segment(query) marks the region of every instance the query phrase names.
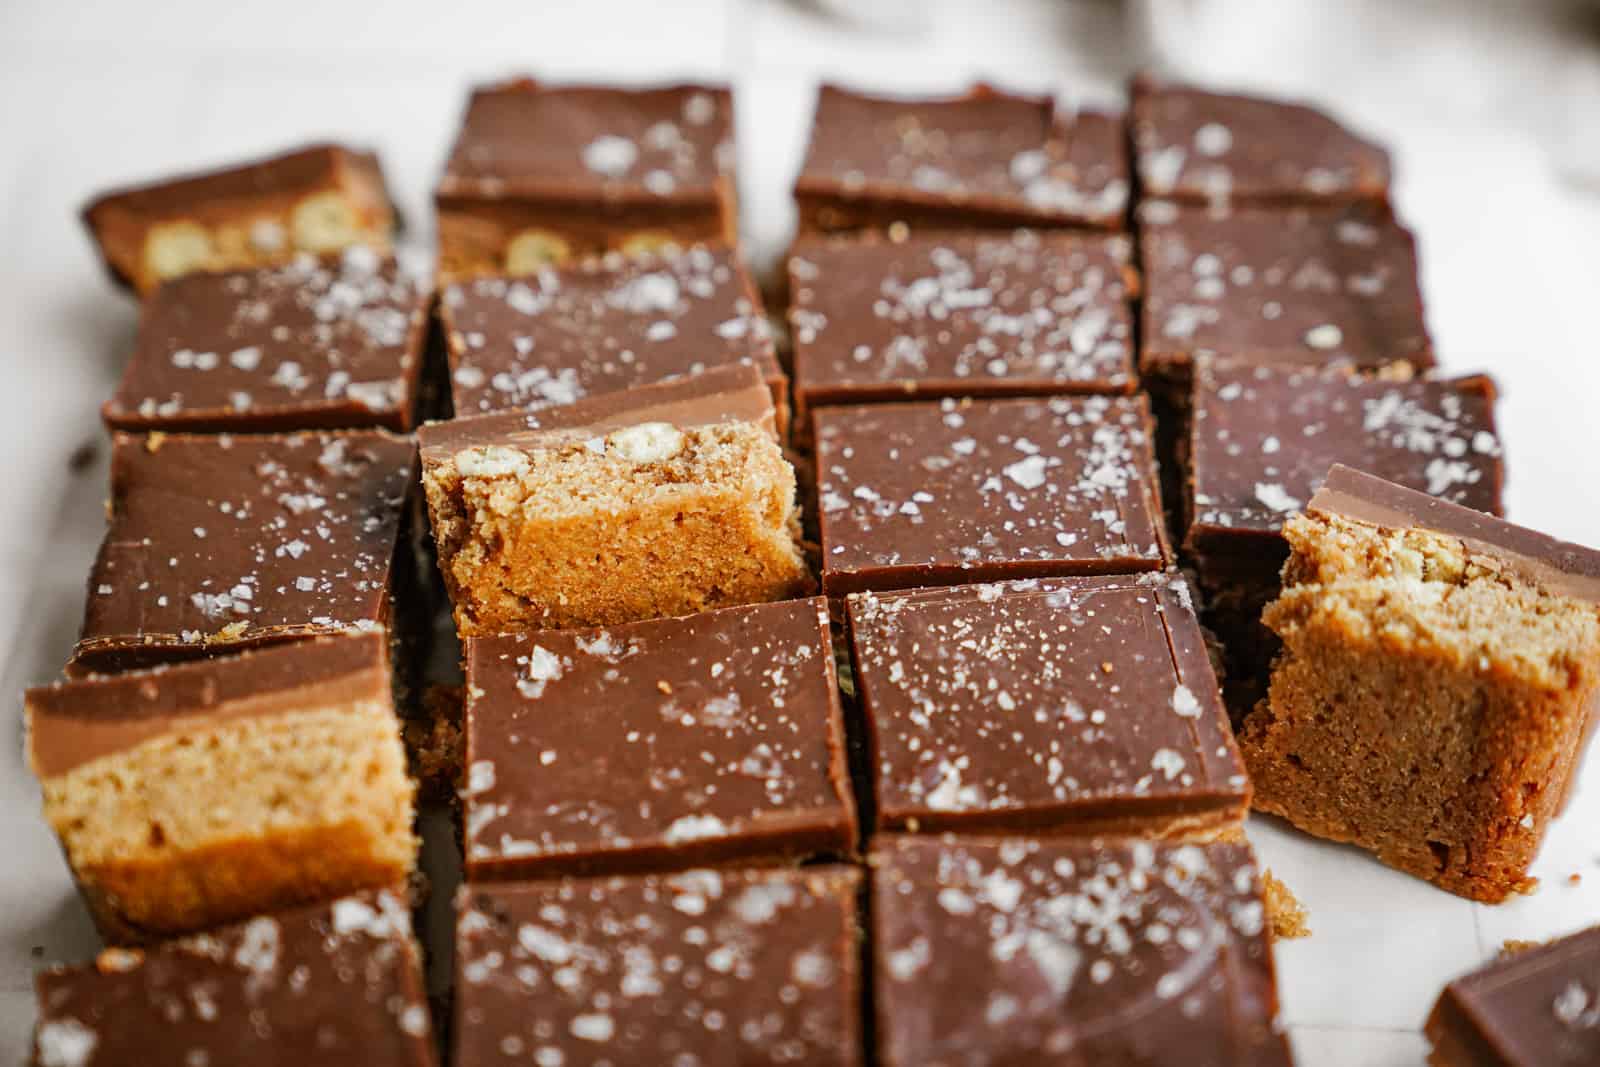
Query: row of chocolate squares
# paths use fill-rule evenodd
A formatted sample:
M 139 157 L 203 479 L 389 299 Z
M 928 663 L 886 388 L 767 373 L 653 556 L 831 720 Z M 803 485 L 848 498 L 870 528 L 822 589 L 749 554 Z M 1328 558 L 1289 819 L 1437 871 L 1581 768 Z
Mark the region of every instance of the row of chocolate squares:
M 197 1064 L 343 1066 L 356 1060 L 410 1067 L 591 1063 L 913 1065 L 948 1061 L 1051 1064 L 1286 1065 L 1293 1061 L 1280 1021 L 1261 893 L 1247 847 L 953 838 L 884 838 L 872 850 L 868 870 L 830 865 L 785 870 L 693 870 L 674 874 L 468 887 L 457 893 L 454 1005 L 435 1031 L 405 901 L 392 891 L 367 892 L 146 950 L 109 949 L 90 964 L 41 973 L 32 1067 L 193 1067 Z M 1600 927 L 1498 960 L 1447 985 L 1425 1023 L 1437 1067 L 1581 1067 L 1600 1055 Z
M 882 229 L 896 223 L 935 227 L 1123 229 L 1135 171 L 1144 195 L 1193 201 L 1282 204 L 1388 200 L 1388 153 L 1306 105 L 1136 79 L 1132 90 L 1133 163 L 1121 117 L 1076 109 L 1050 97 L 1013 95 L 982 86 L 954 97 L 890 98 L 823 86 L 818 97 L 809 146 L 795 188 L 802 229 L 815 232 Z M 474 91 L 437 191 L 441 267 L 446 273 L 521 272 L 574 258 L 737 239 L 732 93 L 723 86 L 679 85 L 641 89 L 546 85 L 524 78 Z M 144 291 L 181 274 L 279 262 L 298 252 L 327 253 L 359 242 L 386 247 L 397 221 L 376 156 L 321 144 L 257 162 L 107 192 L 88 204 L 83 215 L 113 276 Z

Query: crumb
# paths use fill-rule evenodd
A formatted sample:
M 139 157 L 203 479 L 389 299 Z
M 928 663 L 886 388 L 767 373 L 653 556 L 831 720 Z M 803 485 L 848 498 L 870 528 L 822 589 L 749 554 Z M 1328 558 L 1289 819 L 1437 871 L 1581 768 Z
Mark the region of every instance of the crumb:
M 33 959 L 42 959 L 44 956 L 44 946 L 40 945 L 36 945 L 30 947 L 30 953 Z
M 1575 887 L 1581 885 L 1582 880 L 1582 876 L 1580 872 L 1575 872 L 1570 874 L 1567 880 L 1568 885 Z
M 657 683 L 658 690 L 664 694 L 669 694 L 673 691 L 671 686 L 666 680 L 659 680 Z
M 1268 915 L 1272 941 L 1303 938 L 1311 935 L 1307 911 L 1285 883 L 1275 877 L 1271 871 L 1263 871 L 1262 883 L 1263 893 Z
M 69 471 L 75 474 L 84 472 L 92 466 L 98 458 L 100 449 L 98 443 L 91 440 L 79 444 L 70 454 L 68 460 Z
M 146 435 L 145 445 L 146 451 L 153 454 L 159 451 L 163 444 L 167 435 L 161 431 L 152 431 Z
M 461 784 L 464 740 L 462 726 L 465 689 L 458 685 L 433 684 L 426 687 L 422 696 L 420 716 L 404 723 L 404 739 L 413 775 L 417 780 L 422 798 L 439 802 L 450 802 Z
M 1524 952 L 1541 946 L 1544 942 L 1530 940 L 1508 939 L 1502 945 L 1499 954 L 1499 959 L 1506 959 Z

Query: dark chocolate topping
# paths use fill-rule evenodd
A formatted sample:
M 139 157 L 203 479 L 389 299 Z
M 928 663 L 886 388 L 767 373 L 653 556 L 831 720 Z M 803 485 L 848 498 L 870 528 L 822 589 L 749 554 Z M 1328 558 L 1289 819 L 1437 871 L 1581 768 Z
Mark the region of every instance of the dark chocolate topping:
M 360 159 L 376 169 L 376 156 L 334 144 L 314 144 L 272 156 L 231 165 L 118 188 L 104 192 L 84 207 L 84 216 L 91 219 L 101 211 L 112 207 L 154 219 L 188 210 L 196 201 L 243 200 L 301 190 L 328 182 L 345 158 Z
M 1482 1057 L 1472 1062 L 1517 1067 L 1587 1067 L 1600 1061 L 1600 926 L 1510 956 L 1449 984 L 1442 994 L 1428 1031 L 1439 1043 L 1433 1026 L 1443 1024 L 1448 1039 Z
M 451 390 L 457 415 L 511 409 L 535 409 L 698 372 L 709 367 L 738 362 L 753 363 L 769 382 L 783 379 L 755 287 L 732 252 L 698 247 L 667 257 L 610 258 L 602 263 L 564 269 L 547 269 L 526 277 L 480 277 L 446 287 L 441 301 L 452 370 Z
M 859 873 L 849 867 L 813 867 L 763 872 L 692 871 L 664 877 L 549 882 L 463 889 L 457 903 L 455 1058 L 460 1067 L 512 1064 L 717 1065 L 803 1064 L 812 1067 L 852 1067 L 861 1063 L 860 982 L 855 912 Z
M 534 867 L 602 871 L 678 868 L 733 857 L 746 859 L 847 850 L 854 838 L 840 709 L 825 602 L 815 599 L 735 608 L 602 630 L 557 631 L 467 640 L 467 773 L 464 850 L 473 878 L 527 873 Z

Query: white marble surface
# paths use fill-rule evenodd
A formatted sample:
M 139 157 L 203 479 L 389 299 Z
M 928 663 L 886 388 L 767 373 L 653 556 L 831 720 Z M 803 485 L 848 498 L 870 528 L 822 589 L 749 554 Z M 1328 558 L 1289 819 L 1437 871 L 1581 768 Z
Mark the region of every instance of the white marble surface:
M 792 223 L 785 190 L 802 146 L 811 92 L 820 75 L 871 86 L 953 88 L 976 76 L 1024 86 L 1057 85 L 1090 99 L 1117 99 L 1122 78 L 1154 41 L 1164 62 L 1203 78 L 1314 95 L 1389 141 L 1398 154 L 1400 210 L 1420 232 L 1431 324 L 1447 369 L 1490 371 L 1501 380 L 1513 519 L 1598 545 L 1600 330 L 1592 250 L 1600 245 L 1595 132 L 1600 126 L 1600 36 L 1574 38 L 1536 4 L 1374 0 L 1146 0 L 932 0 L 875 4 L 909 20 L 894 32 L 861 30 L 818 14 L 825 5 L 762 0 L 681 0 L 671 5 L 587 2 L 350 4 L 286 0 L 270 5 L 9 0 L 0 7 L 0 353 L 12 413 L 0 423 L 0 647 L 8 706 L 0 751 L 0 1062 L 15 1062 L 28 1044 L 30 974 L 41 960 L 82 958 L 94 938 L 37 809 L 37 790 L 22 767 L 18 691 L 59 668 L 78 626 L 84 572 L 100 536 L 105 456 L 77 477 L 67 471 L 73 449 L 101 439 L 95 409 L 112 387 L 135 320 L 134 305 L 102 279 L 73 213 L 102 184 L 333 134 L 379 147 L 420 247 L 429 242 L 428 196 L 469 83 L 514 71 L 638 81 L 687 74 L 730 78 L 738 89 L 745 224 L 756 259 L 771 261 Z M 1250 829 L 1265 858 L 1309 906 L 1314 937 L 1278 947 L 1285 1013 L 1304 1067 L 1420 1065 L 1424 1046 L 1415 1031 L 1441 984 L 1512 937 L 1540 938 L 1600 920 L 1600 759 L 1593 759 L 1571 812 L 1556 826 L 1536 871 L 1546 882 L 1538 894 L 1497 909 L 1469 904 L 1379 867 L 1359 853 L 1314 842 L 1258 821 Z M 1142 30 L 1153 13 L 1163 33 Z

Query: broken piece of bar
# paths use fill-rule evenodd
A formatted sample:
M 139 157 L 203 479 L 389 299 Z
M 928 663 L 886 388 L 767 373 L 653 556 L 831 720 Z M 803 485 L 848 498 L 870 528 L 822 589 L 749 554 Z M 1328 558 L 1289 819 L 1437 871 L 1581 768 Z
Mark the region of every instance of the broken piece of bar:
M 856 840 L 843 723 L 825 601 L 809 599 L 748 606 L 613 627 L 467 639 L 465 655 L 467 678 L 467 782 L 463 793 L 465 870 L 469 880 L 664 870 L 717 864 L 796 862 L 821 855 L 848 855 Z
M 39 1010 L 30 1067 L 252 1067 L 290 1063 L 305 1067 L 344 1067 L 362 1061 L 394 1067 L 432 1067 L 437 1062 L 421 961 L 405 899 L 393 892 L 380 890 L 274 915 L 145 950 L 107 949 L 88 965 L 47 969 L 35 979 Z
M 794 870 L 723 872 L 702 869 L 672 875 L 464 887 L 457 898 L 454 1058 L 455 1067 L 601 1064 L 803 1064 L 818 1067 L 858 1067 L 863 1061 L 860 960 L 856 906 L 861 874 L 848 866 L 817 866 Z
M 619 250 L 628 254 L 708 243 L 731 245 L 736 239 L 737 214 L 732 95 L 726 87 L 694 84 L 633 88 L 543 84 L 524 77 L 474 91 L 437 191 L 440 275 L 447 278 L 476 273 L 525 273 L 545 266 Z
M 431 296 L 429 284 L 364 246 L 352 246 L 336 259 L 303 255 L 283 264 L 237 271 L 195 273 L 166 282 L 145 300 L 136 345 L 115 394 L 101 411 L 108 426 L 122 430 L 253 432 L 337 428 L 379 427 L 408 431 L 416 419 Z
M 1498 960 L 1447 985 L 1423 1027 L 1431 1047 L 1430 1067 L 1587 1067 L 1600 1062 L 1600 927 L 1594 927 Z
M 115 434 L 109 528 L 89 577 L 85 621 L 67 672 L 74 674 L 123 670 L 304 637 L 367 630 L 387 630 L 395 640 L 408 639 L 428 623 L 409 618 L 410 547 L 402 533 L 408 495 L 416 475 L 416 449 L 411 439 L 380 431 L 270 435 Z
M 771 392 L 755 366 L 729 365 L 689 377 L 529 413 L 507 412 L 431 424 L 419 431 L 427 496 L 440 563 L 462 637 L 550 628 L 606 625 L 802 595 L 813 583 L 800 545 L 794 471 L 776 440 Z
M 1185 581 L 1173 573 L 1148 575 L 1045 579 L 851 596 L 848 605 L 854 682 L 868 730 L 878 829 L 1030 832 L 1073 835 L 1118 834 L 1193 838 L 1238 826 L 1246 814 L 1250 792 Z
M 673 255 L 607 256 L 600 261 L 558 269 L 547 267 L 522 277 L 480 276 L 447 286 L 440 304 L 451 370 L 451 392 L 457 416 L 511 409 L 532 410 L 651 383 L 733 362 L 756 365 L 771 388 L 781 433 L 787 421 L 787 381 L 774 355 L 773 338 L 754 284 L 733 250 L 695 247 Z
M 177 936 L 357 890 L 403 884 L 412 870 L 417 846 L 411 827 L 414 786 L 407 776 L 382 633 L 297 642 L 233 656 L 111 676 L 94 676 L 29 690 L 25 696 L 31 765 L 43 784 L 44 809 L 102 933 L 115 944 Z
M 218 271 L 283 262 L 302 252 L 318 254 L 338 252 L 351 245 L 366 245 L 382 251 L 389 248 L 397 221 L 376 155 L 332 144 L 317 144 L 263 159 L 103 193 L 83 208 L 83 217 L 113 278 L 146 293 L 162 281 L 200 270 Z
M 885 1067 L 910 1067 L 951 1060 L 952 1050 L 981 1050 L 981 1062 L 1059 1067 L 1183 1064 L 1189 1067 L 1289 1067 L 1292 1061 L 1278 1013 L 1275 977 L 1259 880 L 1249 848 L 1241 844 L 1171 845 L 1144 842 L 889 836 L 879 839 L 872 852 L 870 947 L 879 1060 Z
M 1011 578 L 1159 570 L 1168 563 L 1150 436 L 1150 414 L 1145 397 L 1087 397 L 1038 399 L 966 400 L 821 408 L 814 414 L 824 590 L 828 595 Z
M 1211 91 L 1141 76 L 1131 86 L 1131 121 L 1136 167 L 1144 196 L 1219 203 L 1262 203 L 1281 206 L 1298 202 L 1363 199 L 1381 201 L 1387 199 L 1391 175 L 1387 150 L 1354 133 L 1323 112 L 1302 102 Z
M 890 229 L 895 224 L 935 228 L 1076 227 L 1123 230 L 1129 197 L 1129 168 L 1121 116 L 1063 107 L 1053 97 L 1016 95 L 981 84 L 960 95 L 941 97 L 893 97 L 864 94 L 825 84 L 819 89 L 807 152 L 794 187 L 801 233 Z
M 1595 721 L 1594 708 L 1600 689 L 1600 554 L 1343 466 L 1335 466 L 1305 511 L 1284 526 L 1292 550 L 1281 596 L 1265 610 L 1264 621 L 1284 643 L 1272 670 L 1268 699 L 1245 720 L 1239 741 L 1256 789 L 1255 808 L 1280 815 L 1309 833 L 1363 847 L 1385 863 L 1477 901 L 1496 902 L 1532 886 L 1527 873 L 1548 828 L 1564 805 Z

